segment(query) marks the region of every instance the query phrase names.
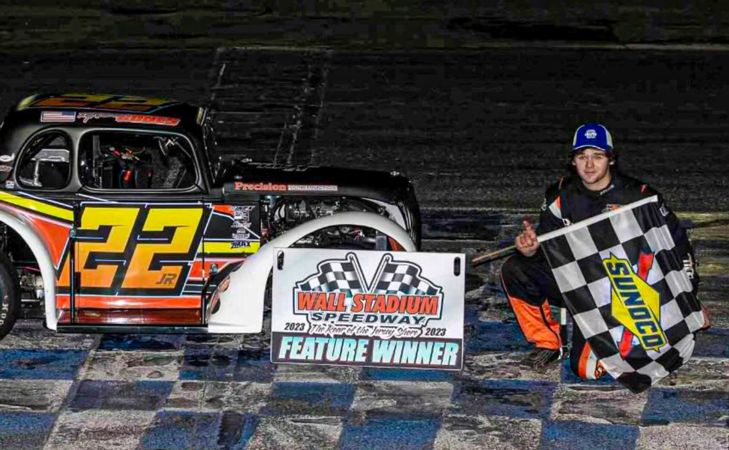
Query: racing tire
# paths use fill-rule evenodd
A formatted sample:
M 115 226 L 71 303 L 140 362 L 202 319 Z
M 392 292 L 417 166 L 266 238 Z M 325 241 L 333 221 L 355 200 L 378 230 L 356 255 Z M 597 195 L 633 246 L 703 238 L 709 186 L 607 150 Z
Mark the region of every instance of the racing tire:
M 20 312 L 20 291 L 18 278 L 14 267 L 6 255 L 0 253 L 0 340 L 4 337 L 11 331 Z

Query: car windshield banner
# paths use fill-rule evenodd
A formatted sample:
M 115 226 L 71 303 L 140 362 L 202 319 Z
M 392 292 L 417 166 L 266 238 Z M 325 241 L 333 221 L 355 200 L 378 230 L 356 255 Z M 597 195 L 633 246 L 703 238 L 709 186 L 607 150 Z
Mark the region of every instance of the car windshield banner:
M 310 249 L 293 249 L 276 249 L 273 276 L 271 361 L 275 363 L 303 363 L 312 364 L 461 370 L 463 362 L 463 333 L 465 276 L 464 255 L 458 254 Z

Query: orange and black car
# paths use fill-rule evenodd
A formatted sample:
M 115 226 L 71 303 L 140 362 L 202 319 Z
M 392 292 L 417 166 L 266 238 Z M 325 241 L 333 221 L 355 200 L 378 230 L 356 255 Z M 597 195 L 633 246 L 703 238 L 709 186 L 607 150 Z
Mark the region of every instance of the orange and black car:
M 339 168 L 275 166 L 251 161 L 244 155 L 217 155 L 209 110 L 168 99 L 120 95 L 52 94 L 27 97 L 10 111 L 0 130 L 0 290 L 4 294 L 0 310 L 0 338 L 9 332 L 17 316 L 40 313 L 49 328 L 61 331 L 136 332 L 143 330 L 159 332 L 178 331 L 209 332 L 212 328 L 211 318 L 216 312 L 213 295 L 221 281 L 269 242 L 287 233 L 303 232 L 300 225 L 333 215 L 356 212 L 364 216 L 342 215 L 346 220 L 322 228 L 310 227 L 291 244 L 296 246 L 374 248 L 384 241 L 390 250 L 418 243 L 420 235 L 419 211 L 411 183 L 401 174 Z M 407 239 L 396 239 L 367 218 L 381 216 L 407 232 Z M 255 279 L 250 283 L 265 284 L 266 280 Z M 246 319 L 224 320 L 228 324 Z M 353 217 L 365 222 L 352 224 Z

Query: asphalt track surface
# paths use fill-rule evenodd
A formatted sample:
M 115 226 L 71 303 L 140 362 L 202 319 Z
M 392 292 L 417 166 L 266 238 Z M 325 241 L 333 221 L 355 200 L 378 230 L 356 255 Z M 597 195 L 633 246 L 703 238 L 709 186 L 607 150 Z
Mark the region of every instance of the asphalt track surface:
M 692 235 L 702 262 L 702 298 L 712 311 L 714 328 L 700 336 L 692 362 L 647 392 L 635 396 L 611 381 L 584 382 L 572 377 L 564 363 L 540 374 L 517 365 L 527 350 L 497 284 L 498 262 L 468 273 L 466 307 L 466 363 L 463 373 L 271 365 L 266 336 L 118 336 L 54 335 L 35 322 L 21 321 L 0 346 L 0 448 L 496 448 L 727 448 L 729 444 L 729 237 L 727 193 L 729 161 L 726 100 L 729 52 L 595 50 L 499 49 L 467 52 L 351 53 L 337 51 L 247 47 L 188 52 L 92 52 L 69 54 L 0 55 L 0 108 L 5 109 L 28 93 L 54 91 L 91 91 L 166 96 L 215 106 L 220 151 L 283 164 L 313 164 L 402 170 L 414 180 L 424 214 L 425 251 L 475 252 L 509 244 L 523 215 L 534 217 L 545 185 L 560 175 L 573 128 L 582 121 L 601 120 L 611 127 L 624 169 L 658 187 L 681 217 L 698 225 Z

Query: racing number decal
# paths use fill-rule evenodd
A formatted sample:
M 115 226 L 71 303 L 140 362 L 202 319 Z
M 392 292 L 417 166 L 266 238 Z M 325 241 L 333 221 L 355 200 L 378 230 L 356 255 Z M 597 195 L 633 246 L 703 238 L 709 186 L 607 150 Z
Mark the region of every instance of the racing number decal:
M 80 293 L 110 295 L 179 295 L 183 288 L 202 235 L 205 213 L 204 206 L 150 205 L 138 205 L 100 206 L 87 204 L 82 207 L 80 225 L 77 231 L 76 254 L 76 271 L 80 274 Z M 65 258 L 65 264 L 62 273 L 67 273 L 69 259 Z M 68 288 L 68 278 L 60 277 L 64 282 Z
M 120 268 L 125 265 L 125 251 L 139 212 L 139 208 L 104 208 L 86 207 L 83 212 L 77 238 L 79 242 L 77 248 L 77 266 L 82 274 L 83 288 L 108 288 L 112 286 Z
M 152 110 L 165 104 L 171 103 L 169 100 L 160 98 L 147 98 L 123 96 L 124 97 L 114 97 L 95 107 L 97 107 L 109 110 L 130 111 L 144 112 Z
M 75 107 L 96 108 L 105 110 L 124 111 L 147 112 L 154 110 L 161 106 L 169 104 L 174 102 L 168 99 L 158 98 L 149 98 L 129 96 L 122 96 L 75 94 L 66 94 L 43 99 L 32 104 L 33 107 Z
M 97 95 L 75 94 L 66 94 L 66 95 L 50 97 L 34 102 L 32 106 L 39 107 L 87 107 L 103 101 L 110 97 L 107 95 Z
M 184 281 L 183 272 L 194 255 L 199 239 L 198 229 L 202 218 L 203 210 L 200 206 L 190 208 L 176 208 L 173 213 L 167 208 L 150 209 L 136 243 L 136 247 L 129 263 L 127 273 L 122 284 L 123 289 L 147 290 L 151 289 L 156 290 L 174 288 Z

